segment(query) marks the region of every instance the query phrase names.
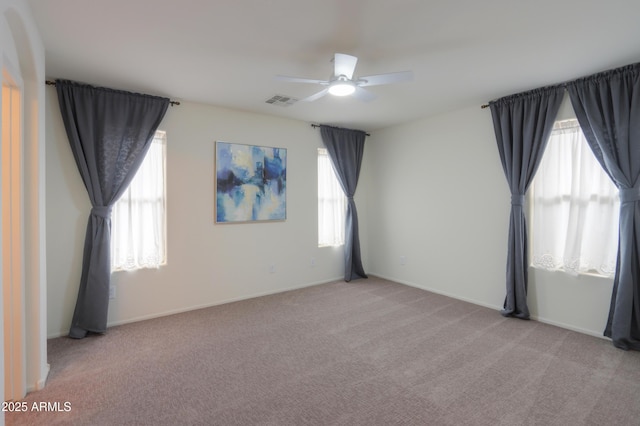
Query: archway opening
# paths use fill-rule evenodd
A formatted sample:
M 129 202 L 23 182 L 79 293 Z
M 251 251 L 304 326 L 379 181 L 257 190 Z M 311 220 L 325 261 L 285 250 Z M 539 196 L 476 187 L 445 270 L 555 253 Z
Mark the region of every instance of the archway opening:
M 1 145 L 2 171 L 1 175 L 2 189 L 1 193 L 2 219 L 2 273 L 4 344 L 4 394 L 5 400 L 20 400 L 26 393 L 26 374 L 24 352 L 25 345 L 24 296 L 23 240 L 22 153 L 22 93 L 19 81 L 3 68 L 2 83 L 2 130 Z

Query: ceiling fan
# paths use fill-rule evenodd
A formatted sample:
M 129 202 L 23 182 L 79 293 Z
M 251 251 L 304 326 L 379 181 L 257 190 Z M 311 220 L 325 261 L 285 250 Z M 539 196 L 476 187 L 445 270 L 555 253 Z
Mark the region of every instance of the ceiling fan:
M 411 71 L 398 72 L 374 75 L 355 78 L 353 76 L 358 58 L 354 56 L 340 53 L 336 53 L 333 60 L 334 64 L 334 72 L 332 77 L 328 80 L 318 80 L 278 75 L 276 78 L 280 81 L 299 83 L 305 83 L 318 84 L 326 87 L 322 90 L 301 100 L 307 102 L 316 100 L 324 96 L 328 93 L 337 96 L 347 96 L 352 95 L 356 98 L 366 102 L 372 101 L 376 96 L 362 87 L 387 84 L 402 82 L 411 80 L 414 77 Z

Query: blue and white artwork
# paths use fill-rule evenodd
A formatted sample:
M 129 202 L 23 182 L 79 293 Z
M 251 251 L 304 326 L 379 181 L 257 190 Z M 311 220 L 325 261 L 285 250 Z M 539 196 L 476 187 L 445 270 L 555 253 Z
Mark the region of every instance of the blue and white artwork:
M 216 223 L 227 223 L 261 221 L 277 221 L 286 219 L 286 167 L 287 153 L 286 149 L 220 142 L 216 142 Z

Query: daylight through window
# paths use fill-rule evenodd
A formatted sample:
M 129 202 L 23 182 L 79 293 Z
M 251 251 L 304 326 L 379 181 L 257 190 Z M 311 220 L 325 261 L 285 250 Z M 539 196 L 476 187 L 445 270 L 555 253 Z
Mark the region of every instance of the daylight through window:
M 320 247 L 325 246 L 339 246 L 344 244 L 345 234 L 346 197 L 337 179 L 329 156 L 327 150 L 319 147 L 318 152 L 318 244 Z
M 594 156 L 577 121 L 573 119 L 556 122 L 529 193 L 532 201 L 532 266 L 549 270 L 562 270 L 572 273 L 591 273 L 612 277 L 615 272 L 617 254 L 619 203 L 618 190 Z
M 111 259 L 113 270 L 129 270 L 145 268 L 156 268 L 166 263 L 166 239 L 165 164 L 166 138 L 165 132 L 157 131 L 143 162 L 128 188 L 114 206 L 112 212 Z

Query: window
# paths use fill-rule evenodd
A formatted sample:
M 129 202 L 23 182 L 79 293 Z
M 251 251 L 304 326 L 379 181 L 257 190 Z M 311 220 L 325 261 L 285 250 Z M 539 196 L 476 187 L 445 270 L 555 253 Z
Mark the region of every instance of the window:
M 612 277 L 615 272 L 617 254 L 619 203 L 618 190 L 595 158 L 576 119 L 556 122 L 539 168 L 534 178 L 530 192 L 532 211 L 532 266 L 549 270 L 563 270 L 572 274 L 589 273 Z
M 128 188 L 114 206 L 112 212 L 111 262 L 113 271 L 120 270 L 129 270 L 145 268 L 156 268 L 166 263 L 166 239 L 165 164 L 166 136 L 165 132 L 157 131 L 143 162 Z
M 339 246 L 344 244 L 346 206 L 347 201 L 343 191 L 336 177 L 330 158 L 326 149 L 318 148 L 318 244 L 320 247 L 327 246 Z

